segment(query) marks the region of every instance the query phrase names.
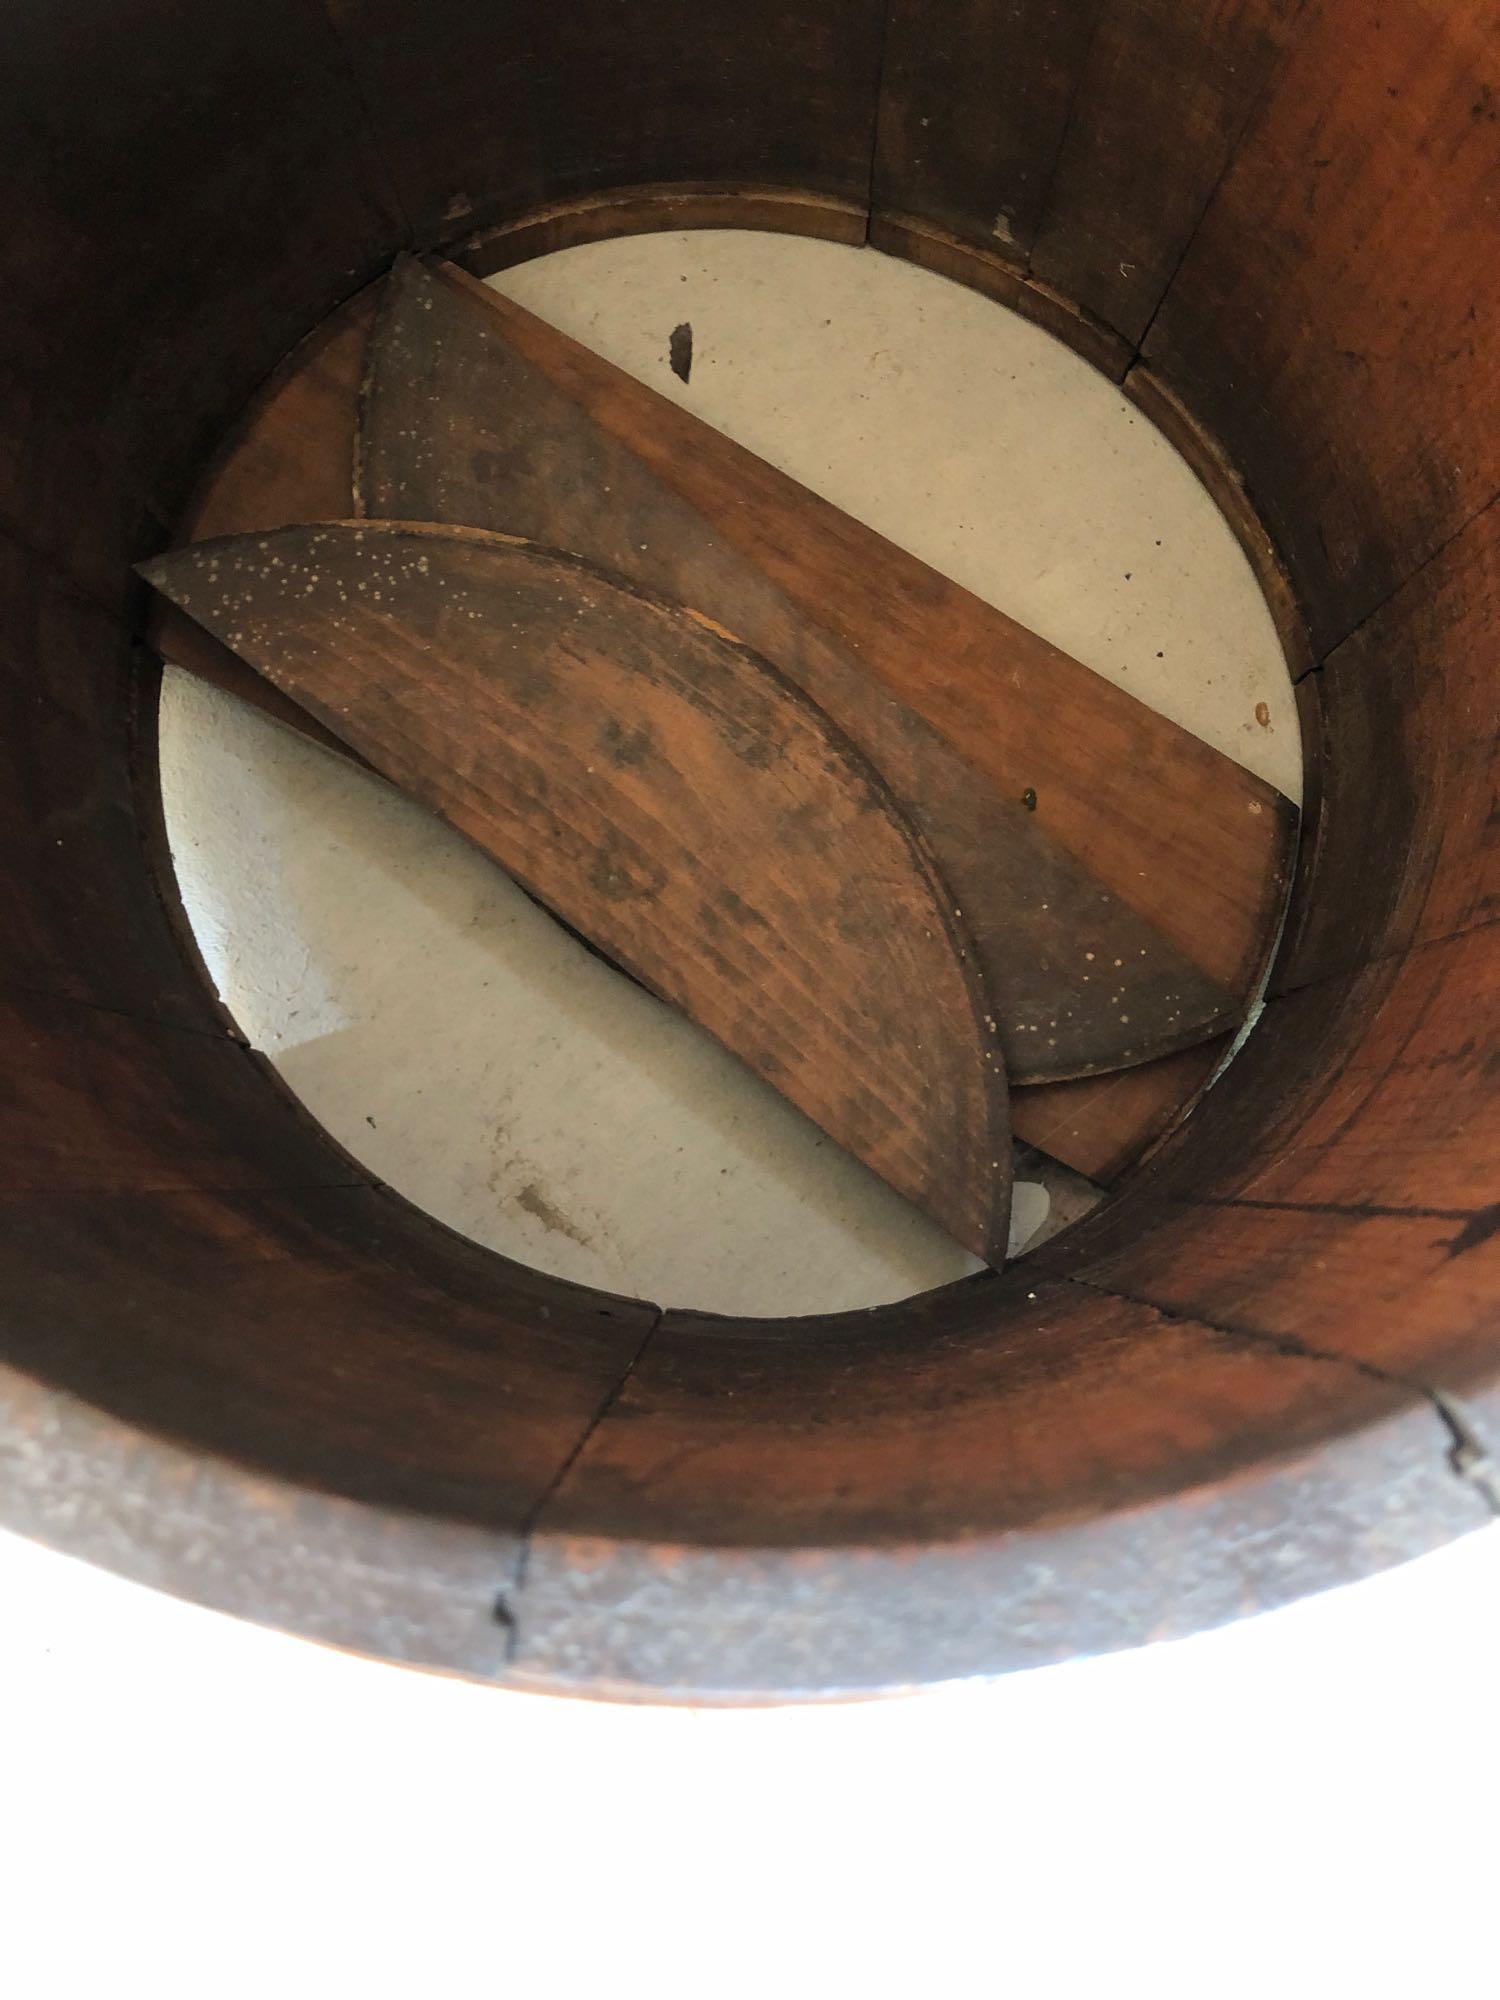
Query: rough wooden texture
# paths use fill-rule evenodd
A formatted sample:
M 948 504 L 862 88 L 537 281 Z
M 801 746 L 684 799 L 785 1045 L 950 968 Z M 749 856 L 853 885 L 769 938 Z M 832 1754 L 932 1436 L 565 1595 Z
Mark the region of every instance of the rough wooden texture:
M 1500 373 L 1500 260 L 1494 253 L 1500 174 L 1495 122 L 1500 90 L 1500 44 L 1490 0 L 1369 7 L 1361 0 L 1324 0 L 1298 37 L 1267 106 L 1240 147 L 1175 278 L 1144 349 L 1152 367 L 1224 441 L 1262 509 L 1302 591 L 1319 656 L 1340 641 L 1500 488 L 1500 426 L 1491 420 Z
M 1229 1041 L 1221 1036 L 1155 1061 L 1087 1078 L 1036 1085 L 1011 1093 L 1011 1119 L 1014 1136 L 1105 1186 L 1110 1186 L 1154 1143 L 1186 1115 L 1222 1060 Z
M 720 537 L 771 579 L 803 616 L 857 658 L 867 673 L 958 748 L 1010 800 L 1036 791 L 1036 822 L 1108 891 L 1146 919 L 1211 978 L 1236 993 L 1254 976 L 1283 897 L 1296 813 L 1273 789 L 1016 623 L 667 401 L 505 300 L 492 299 L 508 341 L 710 523 Z
M 260 1474 L 260 1506 L 274 1519 L 281 1494 L 331 1493 L 387 1508 L 513 1531 L 524 1525 L 578 1437 L 655 1322 L 654 1308 L 542 1277 L 464 1242 L 380 1190 L 324 1182 L 280 1188 L 75 1188 L 0 1195 L 0 1292 L 28 1306 L 0 1321 L 5 1360 L 140 1427 L 148 1454 L 153 1436 L 190 1442 L 211 1473 L 217 1453 Z M 495 1587 L 508 1569 L 508 1547 L 494 1549 Z M 356 1597 L 364 1587 L 357 1572 L 343 1584 Z
M 129 635 L 121 625 L 0 535 L 0 935 L 0 992 L 48 994 L 149 1020 L 215 1031 L 223 1026 L 206 985 L 194 980 L 144 855 L 157 848 L 150 789 L 137 783 L 133 767 L 152 734 L 153 688 L 133 657 Z
M 1049 957 L 1019 949 L 1037 904 L 1051 904 L 1062 935 L 1069 905 L 1098 927 L 1097 893 L 1022 813 L 999 819 L 989 786 L 976 786 L 970 765 L 941 758 L 920 788 L 954 808 L 946 820 L 948 854 L 968 863 L 961 897 L 991 995 L 1000 994 L 1000 1019 L 1011 1075 L 1064 1074 L 1095 1062 L 1101 1044 L 1081 1040 L 1099 1018 L 1036 989 L 1036 976 L 1053 974 Z M 210 467 L 183 521 L 186 534 L 250 532 L 348 509 L 358 418 L 356 395 L 366 360 L 374 294 L 361 295 L 301 345 L 260 392 Z M 1043 1093 L 1033 1107 L 1025 1087 L 1013 1100 L 1017 1131 L 1092 1178 L 1113 1179 L 1169 1122 L 1199 1066 L 1140 1064 L 1126 1085 Z M 571 538 L 601 558 L 669 589 L 706 583 L 703 559 L 685 579 L 677 543 L 656 534 L 657 558 L 642 565 L 630 509 L 610 509 L 608 535 L 580 503 L 585 489 L 607 483 L 621 497 L 633 478 L 650 478 L 621 447 L 607 479 L 597 461 L 515 489 L 500 485 L 505 515 L 541 538 Z M 153 596 L 149 636 L 165 655 L 307 734 L 354 757 L 347 745 L 164 597 Z M 821 644 L 756 571 L 720 549 L 707 568 L 727 575 L 740 604 L 763 608 L 753 630 L 785 654 Z M 507 348 L 497 358 L 480 342 L 480 362 L 510 364 L 511 381 L 475 379 L 461 337 L 444 345 L 444 371 L 456 367 L 463 393 L 482 406 L 504 393 L 533 412 L 551 387 Z M 397 506 L 456 506 L 447 474 L 462 475 L 462 513 L 487 514 L 465 454 L 461 465 L 425 458 L 437 492 L 395 496 Z M 1120 929 L 1120 947 L 1103 955 L 1133 962 L 1122 1008 L 1140 1022 L 1161 997 L 1137 977 L 1141 949 Z M 418 266 L 406 266 L 405 298 L 471 304 L 464 294 L 435 285 Z M 886 766 L 911 762 L 914 719 L 892 737 L 886 709 Z M 1017 883 L 994 863 L 1018 829 L 1029 839 Z M 657 517 L 677 503 L 663 489 L 647 487 Z M 473 335 L 475 315 L 465 310 L 452 333 Z M 1104 1047 L 1118 1048 L 1115 1014 L 1109 1014 Z M 1008 1034 L 1011 1022 L 1037 1022 L 1041 1032 Z M 1173 991 L 1180 995 L 1195 975 L 1183 965 Z M 1152 955 L 1166 966 L 1171 952 L 1152 939 Z M 438 430 L 431 447 L 441 455 L 447 430 Z M 593 436 L 594 453 L 609 449 L 604 439 Z
M 1197 7 L 1177 0 L 1103 0 L 1072 97 L 1071 112 L 1031 251 L 1030 271 L 1137 343 L 1168 286 L 1221 175 L 1270 83 L 1306 0 L 1209 0 Z
M 1339 936 L 1331 894 L 1317 964 L 1375 955 L 1275 999 L 1238 1062 L 1123 1193 L 1044 1256 L 1081 1260 L 1048 1283 L 1042 1266 L 837 1329 L 681 1326 L 501 1265 L 375 1190 L 41 1191 L 0 1205 L 0 1505 L 6 1524 L 250 1614 L 439 1664 L 489 1667 L 549 1686 L 794 1694 L 943 1678 L 1190 1629 L 1370 1571 L 1485 1519 L 1479 1470 L 1432 1397 L 1463 1395 L 1481 1433 L 1497 1419 L 1494 926 L 1467 898 L 1478 850 L 1432 822 L 1481 780 L 1447 761 L 1475 741 L 1462 672 L 1444 661 L 1460 733 L 1408 720 L 1447 623 L 1472 616 L 1472 598 L 1413 576 L 1493 495 L 1494 29 L 1478 0 L 1322 0 L 1231 166 L 1157 322 L 1154 370 L 1239 469 L 1316 614 L 1319 658 L 1404 587 L 1432 591 L 1421 614 L 1392 601 L 1391 727 L 1357 728 L 1344 698 L 1329 701 L 1328 857 L 1356 852 L 1369 800 L 1381 854 L 1436 855 L 1427 893 L 1407 874 L 1383 913 L 1360 902 Z M 296 338 L 395 252 L 403 228 L 371 185 L 356 101 L 310 6 L 225 0 L 182 31 L 181 9 L 12 7 L 1 21 L 0 500 L 35 583 L 50 565 L 113 611 L 126 596 L 125 565 L 176 510 L 200 451 Z M 156 853 L 140 814 L 118 624 L 77 619 L 66 649 L 5 602 L 6 786 L 78 813 L 76 846 L 5 819 L 5 909 L 39 990 L 134 1013 L 160 971 L 165 1005 L 207 1005 L 185 957 L 174 978 L 145 917 Z M 388 0 L 387 102 L 418 71 L 422 104 L 398 162 L 414 211 L 437 217 L 456 199 L 519 215 L 532 197 L 506 162 L 553 86 L 522 63 L 495 89 L 507 36 L 483 6 L 453 38 Z M 579 98 L 589 124 L 557 171 L 593 184 L 736 174 L 695 126 L 675 159 L 655 108 L 699 88 L 697 35 L 652 47 L 676 83 Z M 204 1078 L 166 1094 L 186 1146 L 223 1162 L 229 1116 Z M 154 1073 L 177 1043 L 146 1037 L 119 1092 L 119 1159 L 140 1140 Z M 58 1005 L 26 1046 L 38 1091 L 65 1092 L 78 1056 Z M 689 1526 L 729 1517 L 748 1468 L 739 1534 L 775 1512 L 783 1542 L 685 1547 Z M 505 1620 L 486 1622 L 475 1537 L 493 1536 Z M 289 1132 L 297 1117 L 267 1078 L 242 1115 Z M 111 1151 L 112 1083 L 90 1111 L 95 1163 Z M 379 1533 L 350 1535 L 344 1511 L 358 1491 Z M 592 7 L 567 22 L 586 62 Z
M 1017 267 L 1011 260 L 984 245 L 973 243 L 922 218 L 876 210 L 870 217 L 869 240 L 871 246 L 974 290 L 1041 326 L 1117 383 L 1122 380 L 1132 361 L 1133 348 L 1121 335 L 1057 291 Z
M 638 234 L 697 229 L 762 230 L 856 245 L 866 242 L 869 213 L 864 199 L 811 193 L 793 188 L 758 188 L 747 185 L 721 186 L 670 184 L 612 189 L 563 201 L 474 232 L 448 250 L 455 263 L 483 278 L 535 257 L 583 244 Z
M 878 212 L 915 215 L 1023 264 L 1044 213 L 1055 165 L 1066 135 L 1079 74 L 1093 37 L 1101 0 L 940 0 L 892 0 L 883 73 L 872 207 Z
M 562 10 L 541 0 L 430 0 L 418 9 L 404 0 L 326 0 L 420 244 L 451 242 L 479 227 L 603 189 L 667 181 L 786 188 L 859 201 L 867 194 L 882 28 L 881 0 L 659 0 L 647 9 L 586 0 Z
M 1492 505 L 1336 651 L 1312 680 L 1318 691 L 1316 755 L 1322 794 L 1310 818 L 1301 880 L 1275 976 L 1279 991 L 1360 966 L 1370 959 L 1493 921 L 1500 912 L 1500 825 L 1495 808 L 1494 748 L 1500 733 L 1500 505 Z
M 1003 1258 L 1009 1211 L 1009 1141 L 1002 1058 L 958 907 L 876 772 L 792 685 L 706 620 L 630 590 L 576 559 L 478 532 L 372 524 L 299 529 L 200 544 L 147 566 L 149 579 L 413 796 L 436 810 L 647 986 L 683 1010 L 978 1256 Z
M 88 452 L 116 469 L 108 482 L 173 519 L 204 452 L 277 357 L 391 256 L 403 230 L 335 35 L 320 7 L 301 0 L 195 10 L 189 33 L 179 8 L 82 0 L 63 14 L 40 6 L 7 9 L 0 44 L 0 173 L 7 225 L 0 233 L 0 360 L 34 389 L 79 473 Z M 62 490 L 45 474 L 55 508 L 98 519 L 109 511 L 101 485 Z M 49 508 L 47 541 L 73 535 Z
M 929 837 L 974 932 L 1014 1078 L 1079 1075 L 1187 1045 L 1233 1021 L 1263 958 L 1288 863 L 1291 808 L 1267 787 L 673 405 L 463 274 L 406 262 L 392 278 L 372 345 L 361 435 L 361 493 L 371 516 L 452 521 L 514 532 L 570 548 L 707 611 L 777 662 L 870 756 Z M 1141 898 L 1147 867 L 1172 848 L 1179 888 L 1205 922 L 1190 944 L 1180 915 L 1168 941 L 1135 907 L 1147 899 L 1159 918 L 1167 897 Z M 1217 840 L 1229 876 L 1224 899 L 1204 891 L 1201 862 Z M 1096 865 L 1106 823 L 1120 849 Z M 1109 786 L 1116 798 L 1100 812 L 1095 794 Z M 1005 737 L 998 769 L 988 738 Z
M 911 802 L 947 862 L 963 874 L 961 901 L 999 1017 L 1012 1086 L 1016 1132 L 1092 1178 L 1111 1181 L 1168 1125 L 1200 1082 L 1200 1064 L 1166 1059 L 1098 1089 L 1042 1089 L 1035 1105 L 1016 1079 L 1096 1068 L 1101 1046 L 1118 1054 L 1117 1012 L 1143 1022 L 1162 995 L 1132 975 L 1123 1004 L 1103 1022 L 1037 983 L 1072 971 L 1052 963 L 1050 936 L 1023 950 L 1039 903 L 1099 919 L 1096 893 L 1025 815 L 997 810 L 989 785 L 975 786 L 971 766 L 945 758 L 930 738 L 913 787 L 948 808 L 935 822 Z M 738 606 L 739 622 L 784 657 L 830 649 L 751 567 L 721 547 L 684 570 L 684 548 L 694 544 L 694 517 L 620 446 L 605 471 L 598 462 L 609 441 L 592 433 L 582 464 L 551 461 L 549 478 L 524 477 L 534 464 L 497 451 L 485 463 L 510 465 L 511 480 L 474 487 L 470 452 L 449 464 L 441 427 L 419 460 L 422 491 L 413 490 L 410 463 L 389 502 L 397 512 L 444 507 L 482 521 L 507 518 L 538 539 L 565 540 L 665 591 L 711 587 L 714 577 Z M 357 420 L 355 387 L 364 369 L 374 293 L 362 296 L 301 345 L 265 387 L 212 464 L 183 522 L 185 534 L 258 530 L 346 510 Z M 317 739 L 354 754 L 283 693 L 159 595 L 150 628 L 155 642 L 169 657 Z M 521 403 L 533 419 L 556 392 L 510 348 L 468 350 L 475 315 L 464 311 L 444 348 L 446 391 L 485 409 Z M 584 495 L 604 483 L 621 499 L 633 480 L 644 480 L 654 526 L 647 552 L 640 551 L 631 510 L 619 505 L 600 518 Z M 914 720 L 893 733 L 887 709 L 868 746 L 886 770 L 911 764 L 914 739 L 927 735 Z M 417 308 L 472 301 L 408 264 L 400 293 Z M 997 876 L 994 861 L 1018 835 L 1028 843 L 1016 869 Z M 1120 927 L 1119 947 L 1103 955 L 1140 967 L 1139 945 Z M 1195 975 L 1184 965 L 1172 990 L 1179 995 Z M 1154 938 L 1151 955 L 1165 967 L 1172 955 Z M 677 521 L 675 537 L 658 532 L 664 515 Z M 417 420 L 407 411 L 394 427 L 414 430 Z M 1037 1029 L 1010 1033 L 1012 1021 Z M 489 427 L 476 418 L 473 437 Z

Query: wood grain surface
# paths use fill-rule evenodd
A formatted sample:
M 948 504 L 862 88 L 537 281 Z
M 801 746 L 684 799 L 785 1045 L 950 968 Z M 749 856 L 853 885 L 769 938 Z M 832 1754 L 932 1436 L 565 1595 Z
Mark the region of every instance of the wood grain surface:
M 1259 502 L 1301 594 L 1320 659 L 1500 490 L 1500 257 L 1495 254 L 1500 188 L 1500 43 L 1492 0 L 1417 1 L 1372 9 L 1365 0 L 1325 0 L 1308 10 L 1268 102 L 1245 137 L 1206 211 L 1143 346 L 1151 367 L 1219 438 Z
M 439 812 L 648 987 L 684 1011 L 976 1254 L 998 1262 L 1005 1250 L 1011 1177 L 1003 1063 L 958 906 L 875 770 L 788 681 L 705 619 L 638 593 L 574 558 L 473 531 L 356 522 L 202 543 L 145 566 L 148 579 L 416 798 Z
M 509 343 L 496 340 L 489 293 L 477 297 L 414 262 L 403 263 L 382 308 L 391 342 L 412 310 L 436 315 L 444 336 L 423 335 L 419 381 L 448 400 L 475 405 L 460 446 L 440 427 L 421 453 L 386 454 L 380 440 L 411 399 L 413 370 L 384 383 L 374 371 L 366 398 L 367 483 L 381 465 L 384 504 L 416 514 L 441 510 L 484 526 L 504 517 L 535 539 L 564 542 L 669 594 L 694 591 L 733 606 L 740 627 L 797 669 L 802 685 L 827 700 L 845 692 L 847 714 L 889 780 L 894 776 L 958 893 L 1002 1031 L 1017 1134 L 1092 1178 L 1111 1180 L 1173 1121 L 1210 1067 L 1171 1057 L 1130 1062 L 1131 1077 L 1110 1067 L 1124 1050 L 1194 1039 L 1192 993 L 1200 993 L 1199 1029 L 1211 1029 L 1218 1000 L 1199 975 L 1129 911 L 1101 899 L 1095 885 L 1024 808 L 1004 800 L 928 726 L 897 706 L 869 705 L 850 656 L 800 615 L 765 575 L 706 530 L 701 518 L 621 443 L 573 420 L 575 405 Z M 378 294 L 372 287 L 304 342 L 261 392 L 207 472 L 182 523 L 188 536 L 265 529 L 348 510 L 358 417 L 356 406 Z M 156 597 L 151 636 L 166 655 L 307 733 L 355 754 L 287 696 L 164 598 Z M 1082 921 L 1104 933 L 1098 959 L 1122 983 L 1109 986 L 1079 976 L 1061 947 Z M 501 416 L 522 409 L 537 433 L 531 453 L 507 452 Z M 1118 1012 L 1138 1023 L 1139 1043 L 1123 1041 Z M 633 530 L 643 514 L 655 532 L 643 551 Z M 602 510 L 589 498 L 606 484 L 619 504 Z M 415 430 L 422 408 L 394 428 Z M 1098 1089 L 1067 1081 L 1094 1075 Z
M 885 619 L 899 614 L 882 587 L 841 583 L 854 549 L 872 568 L 890 546 L 862 547 L 862 529 L 706 425 L 454 269 L 404 259 L 387 285 L 369 352 L 358 461 L 364 510 L 373 517 L 454 521 L 564 546 L 712 615 L 774 661 L 863 748 L 927 835 L 972 929 L 1014 1082 L 1093 1074 L 1190 1045 L 1233 1024 L 1248 995 L 1203 966 L 1216 949 L 1201 939 L 1190 957 L 1121 893 L 1071 850 L 1056 826 L 1044 756 L 1028 766 L 1036 783 L 1003 785 L 972 740 L 986 725 L 977 714 L 966 742 L 952 702 L 924 716 L 894 684 L 897 676 L 965 679 L 961 634 L 949 660 L 939 619 L 951 585 L 903 555 L 904 602 L 940 599 L 936 619 L 898 649 L 883 680 L 869 671 Z M 1195 740 L 1121 696 L 1148 760 Z M 1046 736 L 1048 717 L 1015 712 L 1055 699 L 1034 680 L 1005 698 L 1010 733 Z M 1267 934 L 1218 942 L 1220 960 L 1259 969 Z M 843 629 L 833 633 L 818 612 L 817 565 L 826 557 L 830 594 L 841 594 Z M 1156 808 L 1190 844 L 1198 830 L 1176 820 L 1176 784 L 1163 789 Z M 1077 668 L 1079 702 L 1114 693 L 1100 678 Z M 768 544 L 797 553 L 795 579 L 777 572 Z M 1263 859 L 1265 842 L 1247 808 L 1243 845 Z M 1248 779 L 1244 807 L 1275 801 L 1276 794 Z M 997 648 L 1021 630 L 998 615 Z M 988 608 L 958 592 L 981 626 Z

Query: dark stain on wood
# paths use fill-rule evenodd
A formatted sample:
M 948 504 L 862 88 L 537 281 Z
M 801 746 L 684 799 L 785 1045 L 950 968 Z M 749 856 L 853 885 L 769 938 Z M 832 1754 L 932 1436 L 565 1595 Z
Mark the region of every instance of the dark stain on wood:
M 789 682 L 705 621 L 626 587 L 576 559 L 482 533 L 368 523 L 302 528 L 196 545 L 145 567 L 151 581 L 416 798 L 439 812 L 641 981 L 694 1019 L 980 1257 L 1003 1258 L 1009 1209 L 1010 1154 L 1003 1061 L 961 917 L 923 844 L 867 762 Z M 655 753 L 635 764 L 600 755 L 600 718 L 650 731 Z M 700 912 L 726 885 L 735 892 L 719 925 L 704 927 Z
M 461 273 L 408 260 L 396 270 L 383 300 L 364 394 L 361 463 L 365 512 L 379 517 L 460 521 L 571 548 L 707 613 L 773 659 L 862 747 L 929 838 L 973 933 L 1014 1081 L 1092 1074 L 1188 1045 L 1233 1024 L 1263 959 L 1286 868 L 1292 813 L 1274 792 L 701 423 Z M 984 768 L 986 745 L 957 723 L 956 690 L 977 697 L 1003 682 L 1018 768 Z M 1204 922 L 1195 933 L 1149 876 L 1166 852 L 1183 899 Z M 1198 858 L 1210 840 L 1225 870 L 1212 887 Z M 1075 743 L 1080 734 L 1094 742 L 1087 781 Z M 1183 797 L 1184 832 L 1161 801 Z M 1034 783 L 1049 759 L 1065 767 Z M 1134 788 L 1158 787 L 1148 806 Z

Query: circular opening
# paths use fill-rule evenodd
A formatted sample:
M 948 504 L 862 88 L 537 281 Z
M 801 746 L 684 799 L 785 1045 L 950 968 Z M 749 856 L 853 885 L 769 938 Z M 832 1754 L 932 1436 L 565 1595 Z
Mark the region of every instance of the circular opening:
M 243 1032 L 341 1145 L 395 1190 L 461 1233 L 537 1269 L 614 1292 L 727 1315 L 800 1315 L 887 1304 L 980 1269 L 980 1263 L 713 1041 L 594 954 L 458 835 L 367 772 L 186 673 L 169 670 L 162 689 L 160 763 L 169 837 L 184 904 L 215 983 Z M 1059 340 L 978 294 L 873 251 L 748 231 L 710 231 L 623 237 L 542 256 L 490 283 L 1298 799 L 1301 748 L 1289 676 L 1268 610 L 1243 553 L 1205 489 L 1138 408 Z M 1094 1204 L 1102 1188 L 1030 1143 L 1019 1146 L 1010 1251 L 1031 1248 Z

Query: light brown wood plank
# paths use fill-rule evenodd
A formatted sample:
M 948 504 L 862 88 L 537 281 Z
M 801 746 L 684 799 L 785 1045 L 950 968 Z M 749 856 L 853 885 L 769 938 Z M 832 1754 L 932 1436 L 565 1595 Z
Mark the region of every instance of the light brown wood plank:
M 858 1157 L 983 1258 L 1003 1258 L 1009 1207 L 1010 1153 L 1003 1064 L 962 920 L 928 853 L 871 765 L 775 670 L 703 618 L 640 593 L 569 556 L 474 531 L 355 522 L 201 543 L 143 566 L 147 579 L 419 801 L 441 814 L 647 986 L 691 1016 Z
M 455 271 L 405 259 L 388 284 L 372 341 L 361 428 L 360 483 L 366 512 L 375 517 L 455 521 L 565 547 L 718 619 L 784 670 L 869 756 L 929 839 L 973 934 L 1013 1083 L 1093 1074 L 1193 1044 L 1234 1024 L 1243 997 L 1218 985 L 1066 848 L 1027 786 L 1009 794 L 954 741 L 871 676 L 858 650 L 836 638 L 691 494 L 677 490 L 671 469 L 648 462 L 638 443 L 661 411 L 691 427 L 676 438 L 685 455 L 729 454 L 727 477 L 742 461 L 771 472 L 725 439 Z M 618 391 L 639 420 L 634 437 L 598 419 L 597 404 Z M 802 492 L 783 481 L 782 502 Z M 918 566 L 922 591 L 935 580 Z
M 1183 1116 L 1212 1076 L 1228 1045 L 1222 1037 L 1156 1061 L 1088 1078 L 1038 1085 L 1011 1094 L 1012 1125 L 1015 1137 L 1108 1187 Z

